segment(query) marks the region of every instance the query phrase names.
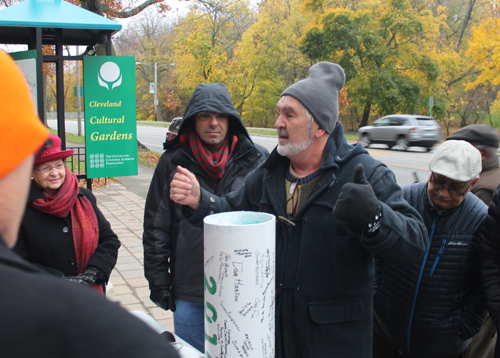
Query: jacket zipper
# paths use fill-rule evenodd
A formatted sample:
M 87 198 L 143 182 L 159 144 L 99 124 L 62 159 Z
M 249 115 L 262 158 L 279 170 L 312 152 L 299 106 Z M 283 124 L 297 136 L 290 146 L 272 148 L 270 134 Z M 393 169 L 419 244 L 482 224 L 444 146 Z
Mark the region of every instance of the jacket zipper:
M 417 299 L 419 288 L 423 274 L 428 255 L 431 248 L 432 241 L 434 232 L 436 226 L 438 215 L 436 215 L 433 222 L 430 236 L 429 237 L 429 244 L 428 249 L 424 257 L 423 261 L 421 265 L 420 271 L 415 292 L 409 320 L 407 334 L 407 345 L 408 355 L 410 355 L 410 344 L 411 328 Z
M 430 275 L 432 276 L 437 265 L 439 261 L 441 256 L 444 252 L 445 250 L 445 246 L 447 241 L 445 238 L 442 242 L 441 246 L 435 261 L 431 270 Z

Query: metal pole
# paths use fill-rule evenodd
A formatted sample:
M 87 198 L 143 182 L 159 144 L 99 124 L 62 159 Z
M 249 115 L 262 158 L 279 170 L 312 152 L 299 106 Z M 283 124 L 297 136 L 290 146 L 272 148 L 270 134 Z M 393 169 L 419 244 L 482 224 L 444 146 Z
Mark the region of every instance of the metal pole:
M 154 76 L 154 83 L 155 97 L 154 101 L 155 115 L 155 121 L 158 121 L 158 109 L 157 111 L 158 103 L 158 98 L 157 73 L 157 64 L 155 61 L 155 68 L 154 66 L 155 71 Z
M 62 29 L 57 29 L 56 32 L 57 33 L 56 38 L 55 50 L 56 54 L 56 87 L 57 109 L 58 135 L 61 140 L 61 149 L 64 150 L 66 149 L 65 117 L 64 94 L 64 70 L 63 47 L 63 42 Z
M 81 103 L 80 82 L 80 62 L 78 59 L 76 62 L 76 86 L 77 108 L 77 115 L 78 135 L 80 136 L 82 135 L 81 126 L 82 119 L 81 110 Z M 79 45 L 78 47 L 77 45 L 76 50 L 77 56 L 79 53 Z
M 37 52 L 36 58 L 37 58 L 36 62 L 37 72 L 36 76 L 37 84 L 37 105 L 38 115 L 43 124 L 46 125 L 46 99 L 44 81 L 43 69 L 44 57 L 42 49 L 42 28 L 38 27 L 34 29 L 34 41 L 35 47 L 29 49 L 35 49 Z

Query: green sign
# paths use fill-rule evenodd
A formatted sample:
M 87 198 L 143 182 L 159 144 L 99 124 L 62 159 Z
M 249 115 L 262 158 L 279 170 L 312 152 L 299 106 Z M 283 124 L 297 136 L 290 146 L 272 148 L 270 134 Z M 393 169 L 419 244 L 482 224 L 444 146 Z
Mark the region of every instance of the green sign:
M 30 50 L 26 51 L 10 53 L 9 54 L 17 64 L 22 72 L 29 86 L 30 91 L 36 106 L 37 102 L 37 50 Z
M 136 113 L 135 82 L 135 57 L 105 56 L 86 56 L 83 61 L 84 73 L 85 125 L 86 145 L 87 175 L 90 178 L 138 175 L 137 158 Z

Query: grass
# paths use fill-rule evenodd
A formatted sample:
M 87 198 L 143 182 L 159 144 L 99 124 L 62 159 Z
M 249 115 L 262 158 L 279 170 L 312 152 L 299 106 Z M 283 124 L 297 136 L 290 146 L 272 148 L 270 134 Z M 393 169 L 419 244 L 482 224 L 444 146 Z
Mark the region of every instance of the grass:
M 138 154 L 138 163 L 152 168 L 156 168 L 158 162 L 161 155 L 160 153 L 153 152 L 139 151 Z
M 72 143 L 81 145 L 85 145 L 85 137 L 83 136 L 79 136 L 76 134 L 66 132 L 66 141 Z M 49 129 L 49 132 L 56 135 L 58 134 L 57 130 Z
M 277 134 L 276 129 L 260 128 L 246 128 L 248 133 L 251 134 L 260 135 L 273 136 L 277 136 Z
M 159 127 L 169 127 L 170 123 L 171 122 L 163 122 L 145 121 L 137 121 L 136 123 L 139 125 L 143 125 Z

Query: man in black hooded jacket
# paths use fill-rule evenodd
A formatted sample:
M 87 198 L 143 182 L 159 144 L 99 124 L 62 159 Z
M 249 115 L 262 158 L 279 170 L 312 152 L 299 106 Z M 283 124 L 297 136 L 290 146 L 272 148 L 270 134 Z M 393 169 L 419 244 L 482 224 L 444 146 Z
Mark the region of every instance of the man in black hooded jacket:
M 220 83 L 215 84 L 202 84 L 197 87 L 185 111 L 178 136 L 165 144 L 166 151 L 161 157 L 152 180 L 145 205 L 144 230 L 143 238 L 145 275 L 148 281 L 151 292 L 150 299 L 160 307 L 174 312 L 174 325 L 175 333 L 200 351 L 204 352 L 204 318 L 203 301 L 204 297 L 203 264 L 203 230 L 187 223 L 180 214 L 181 206 L 169 199 L 170 183 L 179 165 L 187 168 L 196 175 L 202 187 L 210 192 L 223 197 L 230 192 L 239 189 L 249 173 L 269 156 L 266 149 L 252 142 L 232 102 L 226 86 Z

